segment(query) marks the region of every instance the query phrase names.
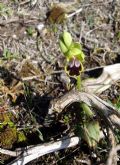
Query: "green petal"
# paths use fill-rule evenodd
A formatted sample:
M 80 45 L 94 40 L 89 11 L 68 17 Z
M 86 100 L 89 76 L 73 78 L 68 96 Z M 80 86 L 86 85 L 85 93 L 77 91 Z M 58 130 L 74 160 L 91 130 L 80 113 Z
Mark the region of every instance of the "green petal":
M 72 38 L 71 34 L 67 32 L 63 32 L 63 37 L 64 43 L 68 49 L 71 45 L 72 43 Z
M 64 43 L 60 40 L 59 42 L 61 51 L 64 53 L 66 53 L 68 50 Z

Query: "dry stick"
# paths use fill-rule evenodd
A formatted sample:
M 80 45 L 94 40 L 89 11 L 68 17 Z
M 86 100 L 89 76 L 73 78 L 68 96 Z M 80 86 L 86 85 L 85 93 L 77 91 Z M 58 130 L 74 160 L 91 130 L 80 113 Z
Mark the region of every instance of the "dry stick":
M 96 69 L 98 69 L 103 68 L 103 71 L 101 75 L 96 79 L 86 79 L 83 84 L 83 89 L 84 87 L 85 92 L 88 92 L 99 94 L 109 88 L 109 87 L 120 79 L 120 64 L 118 63 L 119 64 L 109 65 L 104 67 L 102 66 L 99 68 L 100 67 L 93 69 L 95 68 L 91 69 L 91 72 L 92 71 Z M 90 70 L 85 70 L 88 72 L 90 71 Z
M 23 152 L 23 154 L 21 155 L 16 159 L 12 162 L 7 165 L 24 165 L 31 161 L 36 159 L 37 158 L 46 154 L 54 152 L 65 148 L 69 148 L 77 145 L 77 143 L 78 145 L 80 141 L 79 137 L 70 137 L 72 138 L 67 138 L 62 140 L 56 141 L 58 142 L 46 143 L 42 145 L 39 145 L 29 148 Z
M 26 0 L 22 2 L 21 1 L 20 6 L 25 5 L 29 3 L 30 3 L 31 0 Z
M 101 28 L 105 26 L 104 24 L 103 24 L 99 26 L 94 28 L 94 29 L 91 30 L 87 32 L 85 36 L 89 36 L 88 35 L 96 30 Z
M 80 8 L 78 9 L 74 12 L 70 14 L 67 15 L 66 18 L 70 18 L 79 13 L 83 11 L 83 8 Z M 85 5 L 81 6 L 83 7 L 87 7 L 93 5 L 91 4 L 87 4 Z M 101 3 L 97 5 L 102 5 L 102 3 Z M 108 3 L 108 2 L 107 1 L 107 3 Z M 104 4 L 105 4 L 105 3 L 104 2 Z
M 39 75 L 34 75 L 36 76 L 32 76 L 21 78 L 21 81 L 25 82 L 24 81 L 36 80 L 41 82 L 45 82 L 46 81 L 45 80 L 38 78 L 41 76 Z M 58 83 L 50 81 L 47 80 L 46 82 L 49 82 L 47 83 L 52 84 L 59 85 L 61 83 Z
M 15 17 L 15 18 L 7 20 L 8 21 L 3 21 L 1 22 L 0 20 L 0 26 L 5 26 L 7 24 L 12 23 L 19 22 L 19 18 L 17 17 Z
M 108 134 L 109 141 L 111 148 L 112 148 L 116 147 L 116 140 L 114 135 L 112 131 L 109 129 Z M 113 159 L 113 164 L 116 165 L 117 165 L 117 161 L 118 157 L 117 159 L 117 153 L 115 153 Z
M 116 145 L 118 146 L 112 148 L 109 154 L 108 160 L 107 161 L 107 165 L 113 165 L 114 156 L 116 156 L 118 150 L 120 150 L 120 145 Z M 117 160 L 116 159 L 116 161 L 117 161 Z
M 72 13 L 67 15 L 66 18 L 68 18 L 72 17 L 77 14 L 81 12 L 82 12 L 83 8 L 79 8 L 79 9 Z
M 18 17 L 14 17 L 16 18 L 12 18 L 8 20 L 2 21 L 0 21 L 0 26 L 6 26 L 7 24 L 16 23 L 22 23 L 26 24 L 29 23 L 33 23 L 35 21 L 39 21 L 39 18 L 35 17 L 31 17 L 29 21 L 28 21 L 25 19 L 21 19 Z M 44 23 L 40 23 L 43 24 L 44 26 Z
M 7 165 L 22 165 L 20 164 L 24 165 L 29 162 L 36 159 L 37 158 L 46 154 L 61 150 L 62 149 L 73 147 L 79 144 L 80 142 L 80 138 L 76 136 L 75 137 L 71 137 L 65 138 L 67 137 L 61 138 L 63 139 L 55 142 L 40 144 L 42 145 L 30 146 L 25 148 L 17 149 L 17 153 L 16 155 L 20 154 L 19 155 L 13 162 L 12 162 Z M 101 140 L 104 136 L 102 130 L 100 133 L 100 138 Z
M 12 151 L 5 149 L 0 148 L 0 153 L 3 154 L 8 155 L 14 157 L 18 156 L 18 154 L 19 156 L 21 152 L 13 151 Z
M 91 165 L 91 161 L 89 159 L 87 160 L 83 160 L 76 158 L 75 157 L 75 161 L 79 163 L 79 164 L 83 163 L 81 164 Z

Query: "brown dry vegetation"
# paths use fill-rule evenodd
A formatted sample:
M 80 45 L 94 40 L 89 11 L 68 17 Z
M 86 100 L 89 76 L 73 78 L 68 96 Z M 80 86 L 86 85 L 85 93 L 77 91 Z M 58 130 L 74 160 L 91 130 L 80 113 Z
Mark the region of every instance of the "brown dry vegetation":
M 63 80 L 61 75 L 64 69 L 63 55 L 60 51 L 58 42 L 59 40 L 59 36 L 64 30 L 68 30 L 71 34 L 74 40 L 79 42 L 82 44 L 85 55 L 85 70 L 93 67 L 119 63 L 120 59 L 120 0 L 82 0 L 72 3 L 64 1 L 58 3 L 61 7 L 56 10 L 52 10 L 55 1 L 49 0 L 1 0 L 0 3 L 0 124 L 0 147 L 2 148 L 14 150 L 15 148 L 41 143 L 57 139 L 65 135 L 70 135 L 75 126 L 76 120 L 75 114 L 65 114 L 59 117 L 49 118 L 47 114 L 50 100 L 66 93 L 68 89 L 66 83 L 69 78 L 65 76 Z M 108 141 L 101 141 L 97 149 L 90 149 L 85 142 L 76 147 L 44 156 L 37 160 L 28 164 L 43 164 L 41 165 L 54 164 L 87 164 L 90 159 L 93 165 L 97 164 L 101 165 L 105 164 L 108 155 L 109 147 L 107 148 Z M 114 104 L 119 96 L 120 86 L 119 82 L 112 86 L 109 90 L 105 91 L 100 97 L 106 100 L 111 100 Z M 0 162 L 5 164 L 11 160 L 10 156 L 0 154 Z M 75 15 L 63 20 L 64 13 L 71 14 L 78 10 L 80 7 L 82 11 Z M 74 87 L 75 83 L 72 79 L 70 88 Z M 44 25 L 44 27 L 39 30 L 39 25 Z M 66 121 L 69 116 L 69 123 Z M 87 161 L 82 163 L 81 160 L 85 160 Z M 82 77 L 85 78 L 83 73 Z

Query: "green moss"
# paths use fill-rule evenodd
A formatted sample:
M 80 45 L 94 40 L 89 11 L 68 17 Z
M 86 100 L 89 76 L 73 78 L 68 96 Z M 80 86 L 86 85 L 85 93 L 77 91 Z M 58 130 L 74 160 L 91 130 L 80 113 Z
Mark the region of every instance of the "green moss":
M 15 124 L 15 119 L 13 115 L 14 114 L 8 113 L 2 113 L 4 114 L 0 114 L 0 145 L 4 148 L 12 148 L 12 147 L 14 143 L 18 143 L 21 142 L 26 141 L 26 138 L 23 132 L 22 131 L 18 131 Z
M 1 112 L 0 117 L 0 129 L 2 129 L 6 126 L 9 126 L 11 128 L 15 127 L 14 120 L 14 116 L 10 113 L 4 113 L 2 114 Z M 4 109 L 3 110 L 4 112 Z
M 16 128 L 6 128 L 2 133 L 1 131 L 0 138 L 0 146 L 2 146 L 4 148 L 12 148 L 13 143 L 16 142 L 17 138 L 17 132 Z
M 20 132 L 20 130 L 17 134 L 18 138 L 18 142 L 22 142 L 26 141 L 26 137 L 23 132 Z

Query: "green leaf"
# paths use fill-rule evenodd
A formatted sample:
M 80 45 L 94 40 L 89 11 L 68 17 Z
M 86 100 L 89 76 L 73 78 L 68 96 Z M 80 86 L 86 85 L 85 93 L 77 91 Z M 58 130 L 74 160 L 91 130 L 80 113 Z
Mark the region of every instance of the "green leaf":
M 65 31 L 63 33 L 63 37 L 64 43 L 68 49 L 69 47 L 70 49 L 70 47 L 72 43 L 72 38 L 71 34 Z
M 89 146 L 94 148 L 96 146 L 100 139 L 100 127 L 98 122 L 96 121 L 92 121 L 90 122 L 85 124 L 84 131 L 84 137 Z
M 63 53 L 65 53 L 69 50 L 68 49 L 62 41 L 60 40 L 59 42 L 60 48 Z

